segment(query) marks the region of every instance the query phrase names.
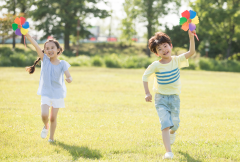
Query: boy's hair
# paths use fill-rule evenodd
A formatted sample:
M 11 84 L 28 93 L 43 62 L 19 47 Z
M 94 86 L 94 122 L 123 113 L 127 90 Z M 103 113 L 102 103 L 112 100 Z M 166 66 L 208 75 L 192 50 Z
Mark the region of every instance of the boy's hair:
M 150 51 L 151 51 L 156 54 L 157 54 L 156 47 L 161 44 L 164 43 L 168 43 L 170 45 L 172 44 L 171 41 L 170 37 L 166 34 L 162 32 L 156 32 L 154 36 L 150 38 L 148 44 L 149 42 L 149 47 Z
M 57 49 L 61 50 L 56 54 L 58 55 L 62 53 L 63 51 L 63 49 L 60 45 L 58 41 L 53 39 L 51 39 L 47 40 L 44 44 L 44 49 L 46 44 L 46 43 L 51 42 L 55 43 L 55 44 L 57 48 Z M 28 74 L 33 74 L 35 70 L 35 67 L 41 59 L 40 56 L 34 63 L 32 66 L 28 67 L 26 67 L 26 71 L 30 73 Z M 41 51 L 44 53 L 44 50 Z

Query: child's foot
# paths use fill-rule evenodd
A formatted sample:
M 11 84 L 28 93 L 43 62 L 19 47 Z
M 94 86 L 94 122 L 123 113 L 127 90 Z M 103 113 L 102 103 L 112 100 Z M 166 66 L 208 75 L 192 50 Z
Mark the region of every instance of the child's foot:
M 45 128 L 45 125 L 42 130 L 41 135 L 42 138 L 46 138 L 48 133 L 48 129 Z
M 47 141 L 51 143 L 55 141 L 51 139 L 49 139 L 49 140 Z
M 170 133 L 170 144 L 172 145 L 174 143 L 176 136 L 176 132 L 173 134 Z
M 172 159 L 174 155 L 172 152 L 168 152 L 164 154 L 166 155 L 163 156 L 163 159 Z

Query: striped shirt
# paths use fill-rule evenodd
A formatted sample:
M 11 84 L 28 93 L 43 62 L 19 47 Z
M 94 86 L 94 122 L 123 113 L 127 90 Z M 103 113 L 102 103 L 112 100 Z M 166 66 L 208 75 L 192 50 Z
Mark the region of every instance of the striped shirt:
M 188 61 L 185 57 L 185 56 L 183 53 L 182 55 L 176 56 L 172 56 L 171 55 L 172 59 L 169 63 L 165 64 L 160 63 L 159 61 L 155 61 L 150 65 L 148 67 L 144 73 L 142 79 L 144 82 L 148 82 L 149 78 L 153 73 L 154 75 L 154 82 L 153 89 L 155 93 L 158 93 L 168 95 L 175 94 L 179 95 L 181 92 L 180 70 L 180 68 L 189 66 Z

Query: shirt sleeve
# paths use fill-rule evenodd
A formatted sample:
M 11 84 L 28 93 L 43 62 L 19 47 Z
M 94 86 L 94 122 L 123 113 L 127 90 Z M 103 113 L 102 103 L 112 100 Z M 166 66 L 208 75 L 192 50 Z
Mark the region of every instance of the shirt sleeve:
M 46 54 L 44 54 L 43 59 L 42 61 L 45 62 L 48 60 L 50 60 Z
M 70 66 L 71 66 L 67 61 L 63 60 L 63 70 L 64 72 L 67 71 Z
M 153 63 L 149 65 L 147 69 L 145 71 L 143 75 L 142 79 L 144 82 L 148 82 L 150 76 L 154 73 L 155 73 L 156 69 L 156 64 L 154 61 Z
M 182 55 L 176 56 L 176 58 L 178 63 L 178 67 L 181 68 L 185 67 L 189 67 L 189 63 L 187 58 L 186 60 L 185 54 L 180 54 Z

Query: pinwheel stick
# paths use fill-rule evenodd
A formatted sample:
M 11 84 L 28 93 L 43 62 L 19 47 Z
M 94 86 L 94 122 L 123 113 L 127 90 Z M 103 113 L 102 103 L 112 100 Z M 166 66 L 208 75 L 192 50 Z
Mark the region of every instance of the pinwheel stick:
M 198 41 L 199 41 L 198 37 L 196 33 L 194 33 L 195 36 Z

